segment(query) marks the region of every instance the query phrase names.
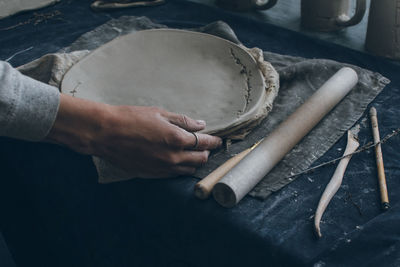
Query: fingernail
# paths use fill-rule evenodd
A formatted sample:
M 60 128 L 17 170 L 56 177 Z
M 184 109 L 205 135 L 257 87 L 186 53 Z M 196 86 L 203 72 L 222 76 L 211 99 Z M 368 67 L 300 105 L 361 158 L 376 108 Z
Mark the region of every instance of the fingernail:
M 199 125 L 204 126 L 206 125 L 206 122 L 203 120 L 198 120 L 196 121 Z

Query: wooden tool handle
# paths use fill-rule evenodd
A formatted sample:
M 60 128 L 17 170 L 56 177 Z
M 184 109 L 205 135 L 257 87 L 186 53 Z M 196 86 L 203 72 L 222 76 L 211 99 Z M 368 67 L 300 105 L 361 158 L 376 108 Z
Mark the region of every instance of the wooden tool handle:
M 211 193 L 212 190 L 215 184 L 230 170 L 244 158 L 253 148 L 254 147 L 251 147 L 234 156 L 228 160 L 195 185 L 195 190 L 194 188 L 195 195 L 197 198 L 202 199 L 207 199 Z
M 387 187 L 385 175 L 384 168 L 382 153 L 380 141 L 380 137 L 377 118 L 377 112 L 376 110 L 373 106 L 370 110 L 370 116 L 371 122 L 374 141 L 375 144 L 377 144 L 375 147 L 376 161 L 378 173 L 378 178 L 380 190 L 382 209 L 387 210 L 389 207 L 389 203 Z

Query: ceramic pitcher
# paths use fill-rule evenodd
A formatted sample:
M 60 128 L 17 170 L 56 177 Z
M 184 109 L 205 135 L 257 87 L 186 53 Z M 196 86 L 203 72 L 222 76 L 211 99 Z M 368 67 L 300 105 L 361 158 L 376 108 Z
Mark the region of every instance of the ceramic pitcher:
M 400 59 L 400 0 L 371 0 L 371 2 L 366 41 L 366 49 L 372 53 L 377 55 L 394 59 Z
M 262 2 L 263 1 L 257 0 L 216 0 L 216 2 L 217 6 L 235 11 L 245 11 L 260 10 L 264 10 L 268 9 L 272 7 L 276 4 L 278 0 L 270 0 Z
M 356 8 L 353 16 L 351 17 L 350 12 L 351 0 L 301 0 L 301 23 L 304 28 L 319 31 L 336 31 L 346 27 L 358 24 L 363 18 L 366 8 L 366 0 L 356 0 Z

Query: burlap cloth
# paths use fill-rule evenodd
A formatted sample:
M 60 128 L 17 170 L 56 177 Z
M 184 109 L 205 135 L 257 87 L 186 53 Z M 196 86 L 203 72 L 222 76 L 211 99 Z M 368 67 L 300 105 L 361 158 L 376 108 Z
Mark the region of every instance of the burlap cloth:
M 205 166 L 198 170 L 195 176 L 200 178 L 205 176 L 235 154 L 249 147 L 270 132 L 300 105 L 331 76 L 343 66 L 352 67 L 359 74 L 359 82 L 349 95 L 341 102 L 254 188 L 250 195 L 264 199 L 293 180 L 286 177 L 306 169 L 317 159 L 325 153 L 362 115 L 367 106 L 390 81 L 381 75 L 359 67 L 323 59 L 308 59 L 277 54 L 264 51 L 264 59 L 272 64 L 278 72 L 280 77 L 280 89 L 272 110 L 266 119 L 242 141 L 234 143 L 226 150 L 221 150 L 211 155 L 209 161 Z M 67 70 L 92 50 L 121 35 L 145 29 L 166 28 L 164 25 L 156 24 L 144 17 L 124 16 L 110 21 L 83 35 L 70 46 L 55 54 L 47 55 L 35 61 L 20 67 L 21 72 L 36 79 L 50 84 L 59 88 L 62 79 Z M 216 22 L 206 26 L 192 30 L 212 34 L 226 39 L 238 44 L 240 43 L 232 29 L 224 22 Z M 97 168 L 99 177 L 116 176 L 126 177 L 126 173 L 95 157 L 94 162 Z

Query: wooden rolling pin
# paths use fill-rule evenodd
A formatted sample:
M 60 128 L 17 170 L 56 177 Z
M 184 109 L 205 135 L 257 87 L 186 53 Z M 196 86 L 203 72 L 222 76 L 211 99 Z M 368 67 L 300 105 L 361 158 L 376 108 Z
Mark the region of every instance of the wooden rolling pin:
M 358 83 L 358 77 L 356 72 L 352 68 L 344 67 L 337 72 L 327 81 L 305 102 L 283 122 L 275 129 L 255 148 L 251 151 L 236 165 L 214 186 L 213 195 L 217 202 L 223 206 L 229 208 L 235 206 L 257 183 L 261 181 L 286 154 L 325 117 L 351 90 Z
M 215 184 L 230 170 L 237 164 L 252 150 L 262 141 L 260 140 L 255 144 L 251 147 L 245 150 L 234 156 L 228 160 L 195 185 L 194 192 L 196 197 L 200 199 L 207 199 L 210 195 L 213 189 Z

